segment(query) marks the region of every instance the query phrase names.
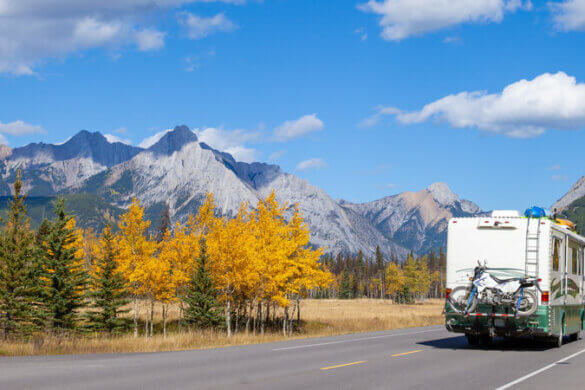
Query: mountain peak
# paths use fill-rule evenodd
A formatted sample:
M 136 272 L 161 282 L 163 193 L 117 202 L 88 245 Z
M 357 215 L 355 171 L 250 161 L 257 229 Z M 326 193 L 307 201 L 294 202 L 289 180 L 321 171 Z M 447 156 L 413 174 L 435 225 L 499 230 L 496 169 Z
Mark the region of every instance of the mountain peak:
M 173 153 L 182 149 L 186 145 L 190 143 L 197 142 L 198 140 L 197 136 L 185 125 L 179 125 L 172 130 L 167 132 L 163 137 L 148 149 L 149 150 L 157 154 L 171 155 Z
M 446 183 L 442 182 L 437 182 L 432 184 L 426 189 L 440 205 L 450 205 L 458 201 L 459 197 L 454 193 L 452 191 Z

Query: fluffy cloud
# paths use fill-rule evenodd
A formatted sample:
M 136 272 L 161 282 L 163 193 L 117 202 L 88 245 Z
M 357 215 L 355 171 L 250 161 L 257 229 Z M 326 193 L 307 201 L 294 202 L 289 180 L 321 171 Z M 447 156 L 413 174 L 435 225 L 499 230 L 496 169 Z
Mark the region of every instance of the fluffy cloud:
M 393 115 L 401 122 L 406 124 L 421 123 L 433 118 L 446 122 L 454 128 L 476 128 L 482 131 L 493 133 L 500 133 L 511 137 L 524 138 L 538 136 L 548 129 L 561 130 L 573 130 L 585 127 L 585 83 L 577 83 L 576 79 L 562 72 L 554 74 L 546 73 L 531 80 L 523 80 L 510 84 L 499 93 L 489 94 L 484 91 L 466 92 L 447 96 L 424 106 L 421 110 L 408 112 L 392 107 L 378 107 L 378 113 L 362 122 L 367 125 L 375 124 L 383 115 Z
M 327 165 L 325 161 L 320 158 L 313 158 L 306 160 L 302 161 L 297 165 L 296 169 L 299 170 L 320 169 L 325 168 Z
M 195 131 L 198 137 L 200 142 L 203 142 L 216 149 L 229 153 L 238 161 L 250 162 L 257 161 L 257 151 L 254 149 L 246 146 L 245 144 L 259 138 L 260 134 L 256 132 L 251 132 L 239 129 L 235 130 L 226 130 L 219 128 L 208 128 Z
M 129 145 L 131 144 L 131 141 L 128 139 L 124 139 L 118 136 L 111 134 L 104 134 L 104 136 L 109 143 L 115 143 L 117 142 Z
M 26 123 L 21 120 L 16 121 L 7 123 L 0 122 L 0 144 L 8 144 L 8 142 L 4 135 L 5 134 L 15 136 L 20 136 L 38 133 L 43 133 L 46 131 L 39 125 L 34 125 Z
M 274 130 L 274 138 L 279 141 L 284 141 L 300 137 L 313 132 L 322 130 L 324 126 L 323 122 L 318 118 L 316 114 L 312 114 L 303 116 L 297 120 L 287 121 Z
M 135 46 L 138 51 L 160 50 L 164 45 L 165 33 L 157 30 L 155 24 L 161 12 L 174 9 L 189 3 L 220 1 L 224 3 L 243 4 L 243 0 L 56 0 L 0 0 L 0 73 L 12 73 L 18 75 L 34 74 L 35 67 L 49 59 L 65 57 L 70 54 L 92 48 L 103 48 L 116 51 L 127 46 Z
M 556 2 L 552 2 L 548 3 L 554 15 L 553 18 L 555 25 L 558 29 L 562 31 L 585 30 L 585 0 L 566 0 L 560 3 Z
M 180 22 L 187 28 L 188 37 L 192 39 L 200 39 L 217 32 L 230 32 L 235 30 L 238 26 L 224 16 L 223 12 L 212 17 L 202 17 L 186 12 L 181 14 Z
M 44 129 L 39 125 L 33 125 L 26 123 L 21 120 L 18 120 L 13 122 L 8 123 L 4 123 L 0 122 L 0 133 L 18 136 L 39 133 L 44 133 Z
M 165 44 L 164 40 L 166 33 L 155 30 L 145 29 L 140 31 L 136 32 L 135 37 L 136 37 L 137 49 L 140 51 L 148 51 L 159 50 L 163 48 Z
M 506 12 L 513 12 L 522 7 L 530 8 L 531 4 L 529 0 L 525 2 L 521 0 L 380 0 L 370 0 L 366 3 L 358 5 L 359 9 L 365 12 L 374 13 L 381 16 L 379 24 L 382 28 L 381 34 L 384 39 L 398 41 L 411 36 L 415 36 L 465 23 L 480 23 L 501 22 Z
M 138 146 L 146 149 L 157 143 L 165 134 L 172 130 L 173 129 L 167 129 L 157 133 L 152 136 L 148 137 L 139 143 Z
M 286 152 L 285 150 L 279 150 L 270 154 L 267 161 L 274 162 L 280 159 Z

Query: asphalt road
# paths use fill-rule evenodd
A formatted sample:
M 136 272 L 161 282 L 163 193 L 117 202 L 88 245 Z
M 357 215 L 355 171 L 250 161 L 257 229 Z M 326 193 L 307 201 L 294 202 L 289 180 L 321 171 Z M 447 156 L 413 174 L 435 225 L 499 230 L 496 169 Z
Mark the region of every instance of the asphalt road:
M 462 336 L 449 333 L 441 326 L 428 327 L 311 339 L 295 340 L 276 343 L 206 350 L 158 353 L 127 354 L 75 355 L 64 356 L 0 358 L 0 389 L 279 389 L 495 389 L 500 388 L 529 389 L 585 389 L 585 340 L 567 343 L 560 349 L 524 342 L 515 344 L 497 340 L 491 347 L 469 347 Z

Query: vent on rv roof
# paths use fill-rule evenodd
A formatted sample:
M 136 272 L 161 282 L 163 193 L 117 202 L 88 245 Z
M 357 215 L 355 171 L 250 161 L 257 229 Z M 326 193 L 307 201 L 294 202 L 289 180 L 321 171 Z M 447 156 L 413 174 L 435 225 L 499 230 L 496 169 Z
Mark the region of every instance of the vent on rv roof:
M 508 217 L 520 217 L 520 213 L 518 211 L 514 210 L 495 210 L 491 212 L 491 217 L 497 218 Z

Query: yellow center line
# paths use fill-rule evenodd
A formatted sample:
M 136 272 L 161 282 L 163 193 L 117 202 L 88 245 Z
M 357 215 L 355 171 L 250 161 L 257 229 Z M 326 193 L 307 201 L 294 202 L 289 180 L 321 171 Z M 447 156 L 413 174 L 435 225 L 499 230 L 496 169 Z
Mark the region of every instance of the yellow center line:
M 355 365 L 364 363 L 367 361 L 363 360 L 365 361 L 360 361 L 348 363 L 333 366 L 323 367 L 319 369 L 323 370 L 328 370 L 338 368 Z
M 411 354 L 417 353 L 423 351 L 421 350 L 412 350 L 414 351 L 402 352 L 404 353 L 398 353 L 391 356 L 393 357 L 398 357 Z

